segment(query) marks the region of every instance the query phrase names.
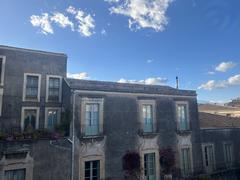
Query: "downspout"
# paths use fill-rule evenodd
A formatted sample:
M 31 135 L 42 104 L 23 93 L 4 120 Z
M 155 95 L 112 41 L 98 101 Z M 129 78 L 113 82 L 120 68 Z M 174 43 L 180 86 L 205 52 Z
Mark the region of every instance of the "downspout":
M 74 180 L 74 169 L 75 165 L 74 167 L 75 159 L 74 157 L 75 153 L 75 92 L 73 89 L 72 94 L 72 101 L 73 99 L 72 107 L 73 105 L 72 110 L 73 108 L 72 113 L 72 141 L 71 139 L 72 143 L 72 150 L 71 165 L 71 180 Z

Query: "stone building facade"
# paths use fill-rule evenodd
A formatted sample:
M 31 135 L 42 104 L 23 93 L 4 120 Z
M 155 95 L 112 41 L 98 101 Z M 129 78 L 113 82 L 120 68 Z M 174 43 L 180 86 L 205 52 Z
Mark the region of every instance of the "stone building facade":
M 174 152 L 175 162 L 171 172 L 175 178 L 196 178 L 201 174 L 212 174 L 215 169 L 207 169 L 204 148 L 210 141 L 209 137 L 214 142 L 223 141 L 227 143 L 234 136 L 224 134 L 219 137 L 217 131 L 209 131 L 200 127 L 197 102 L 197 95 L 195 91 L 181 90 L 166 86 L 129 84 L 111 82 L 93 81 L 70 79 L 66 77 L 67 58 L 65 54 L 40 51 L 3 46 L 0 46 L 1 77 L 0 75 L 0 130 L 6 137 L 0 141 L 0 179 L 9 180 L 17 179 L 22 180 L 66 180 L 70 179 L 79 180 L 119 180 L 127 178 L 123 166 L 123 156 L 130 152 L 134 152 L 139 155 L 140 169 L 137 176 L 141 179 L 156 180 L 163 178 L 161 157 L 160 150 L 170 149 Z M 70 134 L 65 133 L 64 137 L 56 136 L 61 124 L 70 129 Z M 211 153 L 216 150 L 220 157 L 223 152 L 207 146 L 206 151 Z M 70 127 L 65 125 L 68 118 L 72 122 Z M 52 135 L 46 137 L 46 131 Z M 223 170 L 230 169 L 226 165 Z M 44 134 L 39 136 L 44 130 Z M 240 148 L 236 146 L 236 151 Z

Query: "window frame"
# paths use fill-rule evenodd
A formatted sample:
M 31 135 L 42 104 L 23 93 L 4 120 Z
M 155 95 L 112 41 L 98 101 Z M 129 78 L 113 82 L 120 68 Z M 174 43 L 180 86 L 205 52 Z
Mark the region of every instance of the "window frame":
M 81 134 L 86 137 L 92 137 L 101 135 L 103 132 L 103 123 L 104 105 L 104 98 L 89 98 L 85 97 L 81 99 L 81 120 L 80 122 Z M 86 135 L 86 128 L 85 124 L 86 120 L 86 105 L 89 104 L 98 104 L 99 106 L 99 125 L 98 134 L 96 135 Z
M 203 164 L 205 171 L 205 172 L 209 173 L 213 172 L 216 168 L 216 163 L 215 154 L 215 150 L 214 143 L 203 143 L 202 146 L 202 150 Z M 205 151 L 205 147 L 207 146 L 212 146 L 213 154 L 213 163 L 212 167 L 210 167 L 206 166 L 206 162 Z
M 155 133 L 157 130 L 156 124 L 157 126 L 156 119 L 156 101 L 154 100 L 138 100 L 139 108 L 139 114 L 138 112 L 139 116 L 140 122 L 142 132 L 145 134 L 146 133 L 146 134 L 151 133 Z M 152 130 L 151 132 L 145 132 L 144 129 L 145 123 L 143 115 L 143 106 L 147 106 L 150 105 L 152 106 Z
M 15 172 L 16 173 L 18 171 L 22 171 L 23 169 L 24 175 L 24 180 L 26 179 L 26 168 L 22 168 L 20 169 L 6 170 L 4 172 L 4 177 L 6 180 L 6 174 L 7 172 L 11 172 L 14 173 Z
M 54 75 L 46 75 L 46 102 L 60 102 L 61 104 L 62 98 L 62 76 Z M 52 78 L 58 78 L 60 80 L 59 89 L 59 96 L 58 101 L 50 100 L 49 99 L 49 79 Z
M 100 155 L 87 155 L 89 156 L 85 156 L 79 159 L 80 167 L 79 175 L 80 179 L 85 179 L 85 162 L 92 161 L 99 161 L 100 163 L 99 172 L 100 178 L 98 179 L 103 180 L 105 179 L 105 161 L 104 156 Z
M 23 88 L 23 101 L 38 102 L 40 102 L 40 98 L 41 84 L 41 74 L 31 73 L 24 73 L 24 77 Z M 38 77 L 38 89 L 37 98 L 35 99 L 27 99 L 26 95 L 26 91 L 27 87 L 26 88 L 27 84 L 27 76 L 34 76 Z
M 229 168 L 233 166 L 234 160 L 234 144 L 231 142 L 223 142 L 223 148 L 224 156 L 224 160 L 226 167 L 230 167 Z M 231 144 L 231 162 L 227 162 L 226 151 L 226 146 L 227 144 Z
M 190 131 L 191 129 L 190 115 L 189 110 L 189 105 L 188 101 L 175 101 L 175 119 L 177 120 L 175 120 L 177 124 L 176 123 L 177 127 L 177 130 L 180 131 Z M 181 105 L 185 105 L 186 107 L 186 115 L 188 126 L 188 128 L 186 129 L 180 129 L 180 119 L 178 117 L 178 106 Z
M 186 177 L 192 174 L 193 172 L 193 163 L 192 150 L 192 146 L 190 145 L 181 145 L 179 148 L 179 156 L 180 162 L 181 172 L 184 177 Z M 186 173 L 183 168 L 183 163 L 182 159 L 183 161 L 182 156 L 182 150 L 184 149 L 189 149 L 190 163 L 189 161 L 190 165 L 190 169 L 189 172 Z
M 34 129 L 39 129 L 39 116 L 40 108 L 38 107 L 22 107 L 21 118 L 21 130 L 24 131 L 24 124 L 25 110 L 36 110 L 36 128 Z
M 0 55 L 0 58 L 2 58 L 2 68 L 1 73 L 0 86 L 4 86 L 4 82 L 5 72 L 6 58 L 6 56 Z
M 144 164 L 145 163 L 144 160 L 144 156 L 145 154 L 149 154 L 154 153 L 155 155 L 155 174 L 156 180 L 160 178 L 160 169 L 159 154 L 159 150 L 154 148 L 155 149 L 150 148 L 152 149 L 148 149 L 142 150 L 140 151 L 141 163 L 141 169 L 143 169 L 143 170 L 141 174 L 142 174 L 142 178 L 145 179 Z
M 45 110 L 45 120 L 44 125 L 45 129 L 53 130 L 55 129 L 49 129 L 48 126 L 48 111 L 53 110 L 57 110 L 58 111 L 57 114 L 57 124 L 59 124 L 61 120 L 61 107 L 46 107 Z
M 25 180 L 32 180 L 33 178 L 33 163 L 34 161 L 32 157 L 31 157 L 29 152 L 28 151 L 26 158 L 22 159 L 7 159 L 5 154 L 3 157 L 0 161 L 0 165 L 2 168 L 0 170 L 0 179 L 5 179 L 5 171 L 16 170 L 21 169 L 25 169 Z
M 0 116 L 2 116 L 3 100 L 3 88 L 0 88 Z

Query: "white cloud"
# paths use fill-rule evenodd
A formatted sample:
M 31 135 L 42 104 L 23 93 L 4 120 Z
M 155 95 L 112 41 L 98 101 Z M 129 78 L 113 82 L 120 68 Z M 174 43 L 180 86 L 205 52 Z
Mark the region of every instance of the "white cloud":
M 103 0 L 106 2 L 111 3 L 115 3 L 121 1 L 119 0 Z
M 57 24 L 61 27 L 64 28 L 69 26 L 72 30 L 73 32 L 74 30 L 74 26 L 73 22 L 70 21 L 68 17 L 63 14 L 59 12 L 55 12 L 51 18 L 51 21 L 55 22 Z
M 231 69 L 236 66 L 236 63 L 234 63 L 230 61 L 228 62 L 222 62 L 214 69 L 217 71 L 221 72 L 225 72 L 229 70 L 230 69 Z
M 77 13 L 76 9 L 72 6 L 70 6 L 66 9 L 66 13 L 67 12 L 71 14 L 76 14 Z
M 45 34 L 45 35 L 49 34 L 53 34 L 54 33 L 50 20 L 48 13 L 43 13 L 43 14 L 39 16 L 37 15 L 32 15 L 30 18 L 30 20 L 31 24 L 35 27 L 40 27 L 41 31 L 41 33 Z
M 207 74 L 212 75 L 216 74 L 215 73 L 214 71 L 210 71 L 208 72 L 207 73 Z
M 152 28 L 156 31 L 163 31 L 168 23 L 168 19 L 166 16 L 166 12 L 169 6 L 173 0 L 124 0 L 121 4 L 117 3 L 117 5 L 110 8 L 111 13 L 123 15 L 129 17 L 129 28 L 132 30 L 137 30 L 143 28 Z
M 90 78 L 88 74 L 89 73 L 83 72 L 79 72 L 81 73 L 67 73 L 67 77 L 69 78 L 78 79 L 89 79 Z
M 71 14 L 74 15 L 76 20 L 77 20 L 78 28 L 78 32 L 83 36 L 87 37 L 91 36 L 94 32 L 93 31 L 95 27 L 95 22 L 93 18 L 94 17 L 89 14 L 84 13 L 82 10 L 78 9 L 78 10 L 73 7 L 74 6 L 69 6 L 66 11 Z
M 240 85 L 240 74 L 237 75 L 229 77 L 227 80 L 214 81 L 216 80 L 210 80 L 206 83 L 203 84 L 198 87 L 198 89 L 210 90 L 217 89 L 226 88 L 232 86 Z
M 106 30 L 104 29 L 102 29 L 101 32 L 102 35 L 106 36 L 107 34 Z
M 150 59 L 149 60 L 148 58 L 147 63 L 151 63 L 155 60 Z
M 116 82 L 121 83 L 128 83 L 139 84 L 154 85 L 165 85 L 167 82 L 168 81 L 167 78 L 157 77 L 152 77 L 148 78 L 144 80 L 129 80 L 122 78 L 118 81 Z
M 198 89 L 210 90 L 224 88 L 226 87 L 226 83 L 225 81 L 221 81 L 209 80 L 208 82 L 203 84 L 198 87 Z
M 73 6 L 69 6 L 66 10 L 67 14 L 75 17 L 71 18 L 74 20 L 72 22 L 69 17 L 60 12 L 55 12 L 51 14 L 45 13 L 39 16 L 37 15 L 33 15 L 29 18 L 31 23 L 34 27 L 38 27 L 40 28 L 42 33 L 47 34 L 53 34 L 54 32 L 53 28 L 52 27 L 52 23 L 56 24 L 62 28 L 70 27 L 72 31 L 78 31 L 82 36 L 87 37 L 91 36 L 94 32 L 93 33 L 95 26 L 95 22 L 92 16 L 79 9 L 74 8 Z
M 240 85 L 240 74 L 233 76 L 228 79 L 228 83 L 231 85 Z

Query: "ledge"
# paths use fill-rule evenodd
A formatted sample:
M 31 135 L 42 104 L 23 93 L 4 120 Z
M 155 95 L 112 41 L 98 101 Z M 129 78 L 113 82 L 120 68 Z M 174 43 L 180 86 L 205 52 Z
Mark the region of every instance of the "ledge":
M 97 141 L 101 141 L 106 137 L 102 134 L 98 135 L 94 135 L 90 136 L 81 135 L 80 137 L 80 141 L 91 141 L 96 140 Z
M 192 133 L 192 130 L 190 129 L 188 130 L 176 130 L 176 133 L 179 135 L 184 135 L 182 136 L 187 135 L 188 135 Z
M 153 138 L 159 135 L 159 133 L 157 132 L 139 132 L 138 135 L 142 137 L 151 138 Z

